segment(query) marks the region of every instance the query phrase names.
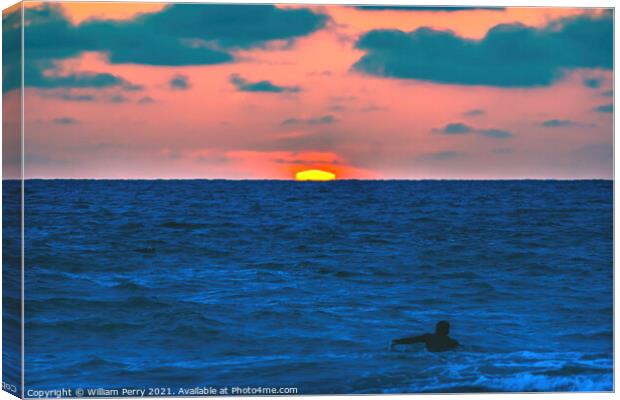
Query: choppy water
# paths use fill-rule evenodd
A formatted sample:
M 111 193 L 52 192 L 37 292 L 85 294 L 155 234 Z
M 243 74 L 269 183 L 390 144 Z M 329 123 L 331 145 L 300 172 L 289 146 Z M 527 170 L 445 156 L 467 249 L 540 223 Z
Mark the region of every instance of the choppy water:
M 300 393 L 348 393 L 494 391 L 604 391 L 613 390 L 612 213 L 612 181 L 476 181 L 342 181 L 325 183 L 260 181 L 68 181 L 26 181 L 26 384 L 27 388 L 244 386 L 297 387 Z M 463 345 L 456 351 L 434 355 L 415 345 L 388 352 L 387 345 L 392 338 L 431 331 L 440 318 L 452 322 L 452 336 Z

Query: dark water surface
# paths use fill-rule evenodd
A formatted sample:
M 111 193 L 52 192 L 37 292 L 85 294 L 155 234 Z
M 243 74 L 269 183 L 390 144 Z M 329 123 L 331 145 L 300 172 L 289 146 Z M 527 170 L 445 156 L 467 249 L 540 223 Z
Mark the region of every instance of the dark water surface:
M 391 392 L 612 390 L 613 313 L 612 290 L 612 181 L 340 181 L 323 183 L 271 181 L 38 181 L 26 181 L 26 388 L 74 388 L 234 386 L 297 387 L 300 393 L 370 393 Z M 456 351 L 433 354 L 416 345 L 387 351 L 390 339 L 431 330 L 440 318 L 452 322 L 452 334 L 463 346 Z

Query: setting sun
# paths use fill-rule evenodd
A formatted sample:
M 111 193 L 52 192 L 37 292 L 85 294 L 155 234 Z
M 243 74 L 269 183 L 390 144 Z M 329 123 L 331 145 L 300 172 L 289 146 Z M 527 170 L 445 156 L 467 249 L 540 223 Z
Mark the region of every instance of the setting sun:
M 328 181 L 337 179 L 335 173 L 314 169 L 312 170 L 307 170 L 298 172 L 295 177 L 297 181 Z

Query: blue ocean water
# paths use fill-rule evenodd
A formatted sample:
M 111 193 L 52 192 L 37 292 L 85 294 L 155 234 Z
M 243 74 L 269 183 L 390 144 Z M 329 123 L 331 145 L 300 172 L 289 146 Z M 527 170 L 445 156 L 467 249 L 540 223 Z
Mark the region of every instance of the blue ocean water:
M 26 260 L 26 387 L 39 389 L 147 387 L 186 388 L 197 386 L 297 387 L 300 394 L 486 391 L 608 391 L 613 389 L 613 229 L 612 181 L 344 181 L 324 182 L 248 181 L 129 181 L 33 180 L 25 182 Z M 456 352 L 430 353 L 418 345 L 387 349 L 390 339 L 431 331 L 441 318 L 452 322 L 452 336 L 462 344 Z

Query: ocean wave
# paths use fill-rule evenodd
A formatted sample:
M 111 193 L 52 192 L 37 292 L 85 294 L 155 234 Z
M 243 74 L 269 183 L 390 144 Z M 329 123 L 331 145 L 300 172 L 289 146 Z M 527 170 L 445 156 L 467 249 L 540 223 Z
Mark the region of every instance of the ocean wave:
M 49 330 L 56 329 L 64 331 L 83 332 L 87 332 L 95 329 L 101 332 L 123 332 L 135 330 L 143 330 L 144 326 L 136 323 L 120 322 L 112 322 L 99 319 L 89 318 L 85 319 L 59 320 L 31 320 L 26 323 L 27 327 L 34 330 L 41 329 Z
M 519 373 L 508 377 L 480 377 L 473 385 L 489 389 L 486 391 L 511 392 L 554 392 L 577 391 L 595 392 L 602 391 L 609 391 L 613 390 L 613 383 L 611 374 L 550 376 L 543 374 Z
M 175 221 L 168 221 L 159 225 L 160 227 L 174 229 L 201 229 L 206 228 L 209 226 L 208 224 L 200 223 L 181 222 Z

